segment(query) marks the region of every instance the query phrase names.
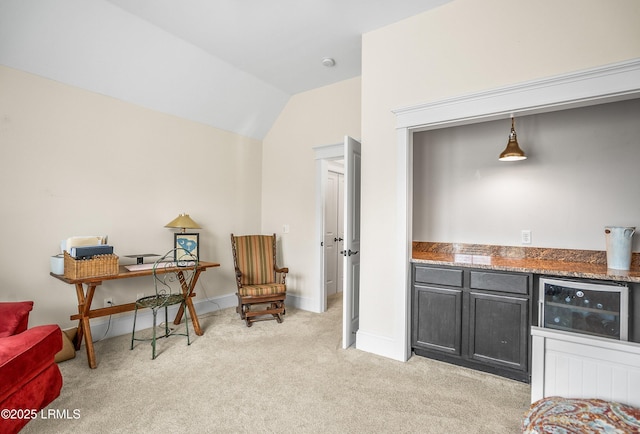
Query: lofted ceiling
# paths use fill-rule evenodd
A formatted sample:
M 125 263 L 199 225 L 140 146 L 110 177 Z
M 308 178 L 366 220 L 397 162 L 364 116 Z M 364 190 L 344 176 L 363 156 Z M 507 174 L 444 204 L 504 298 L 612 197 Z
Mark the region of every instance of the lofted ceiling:
M 259 139 L 264 137 L 291 95 L 358 76 L 361 72 L 361 34 L 368 32 L 436 7 L 451 0 L 69 0 L 0 0 L 0 64 L 36 74 L 78 87 Z M 334 58 L 336 66 L 329 68 L 322 65 L 324 57 Z

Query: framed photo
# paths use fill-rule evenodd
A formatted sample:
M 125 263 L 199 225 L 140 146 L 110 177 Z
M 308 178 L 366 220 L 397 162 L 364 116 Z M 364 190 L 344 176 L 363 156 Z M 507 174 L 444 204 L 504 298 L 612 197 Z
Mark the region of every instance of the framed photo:
M 176 261 L 180 258 L 186 253 L 193 255 L 197 259 L 199 259 L 199 233 L 175 233 L 174 235 L 175 259 Z

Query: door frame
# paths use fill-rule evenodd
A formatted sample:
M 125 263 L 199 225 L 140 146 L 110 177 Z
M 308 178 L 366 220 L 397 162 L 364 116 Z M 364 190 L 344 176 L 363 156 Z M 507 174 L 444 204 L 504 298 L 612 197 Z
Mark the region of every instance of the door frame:
M 315 216 L 316 226 L 315 233 L 316 259 L 317 269 L 316 284 L 315 311 L 321 313 L 326 311 L 327 307 L 327 296 L 324 281 L 324 273 L 325 267 L 323 246 L 322 246 L 324 230 L 324 203 L 326 191 L 326 178 L 328 175 L 330 165 L 330 161 L 344 159 L 344 143 L 314 147 L 316 173 Z
M 640 98 L 640 57 L 630 60 L 536 80 L 449 99 L 392 110 L 396 117 L 396 141 L 398 198 L 397 207 L 396 248 L 393 254 L 398 280 L 404 288 L 395 295 L 396 317 L 395 325 L 398 332 L 392 340 L 387 337 L 369 338 L 359 349 L 406 362 L 411 356 L 411 276 L 413 192 L 413 134 L 418 132 L 533 114 L 549 112 L 631 99 Z

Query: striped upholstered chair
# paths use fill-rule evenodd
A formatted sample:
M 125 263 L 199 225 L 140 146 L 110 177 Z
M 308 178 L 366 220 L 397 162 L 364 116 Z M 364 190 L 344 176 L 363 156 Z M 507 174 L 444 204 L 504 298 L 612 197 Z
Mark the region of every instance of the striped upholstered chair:
M 276 319 L 280 324 L 285 313 L 286 284 L 285 279 L 288 268 L 279 268 L 276 264 L 276 235 L 255 235 L 235 236 L 231 233 L 231 240 L 236 278 L 238 303 L 236 310 L 249 328 L 254 321 Z

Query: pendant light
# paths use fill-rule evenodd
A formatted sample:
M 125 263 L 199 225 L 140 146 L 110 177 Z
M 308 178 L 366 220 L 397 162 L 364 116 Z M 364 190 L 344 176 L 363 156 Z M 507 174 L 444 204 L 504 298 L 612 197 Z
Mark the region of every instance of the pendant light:
M 515 120 L 512 115 L 511 120 L 512 124 L 508 143 L 504 151 L 500 154 L 499 159 L 501 161 L 516 161 L 523 160 L 527 158 L 525 154 L 518 145 L 517 138 L 514 125 L 515 125 Z

